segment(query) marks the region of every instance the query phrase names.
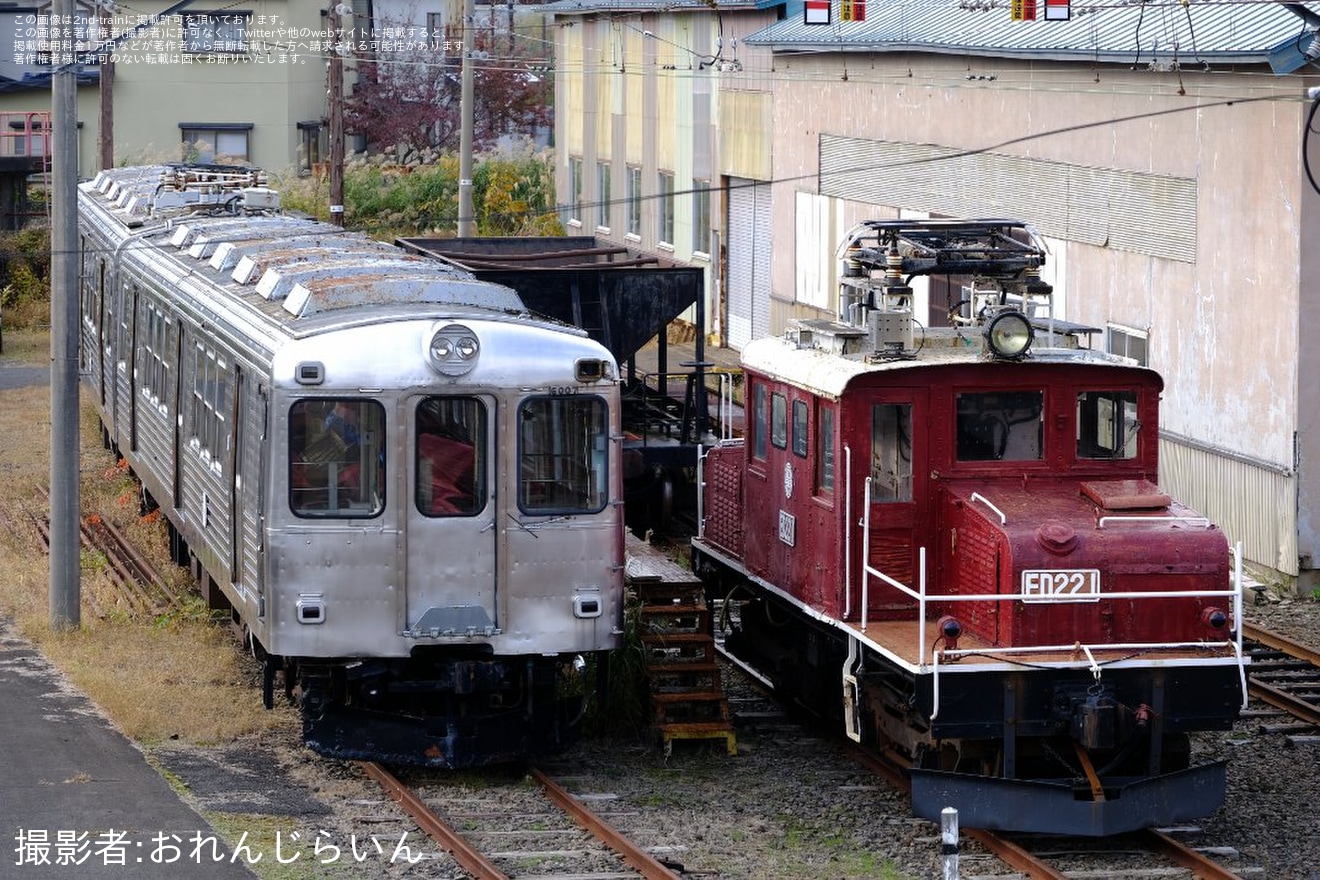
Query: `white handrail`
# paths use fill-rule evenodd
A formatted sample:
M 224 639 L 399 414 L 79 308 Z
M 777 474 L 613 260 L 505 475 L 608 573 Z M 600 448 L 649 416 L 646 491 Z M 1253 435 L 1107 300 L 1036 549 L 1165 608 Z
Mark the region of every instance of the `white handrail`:
M 852 559 L 851 550 L 851 537 L 852 533 L 851 518 L 851 447 L 844 443 L 845 464 L 844 479 L 844 488 L 845 510 L 844 517 L 845 527 L 844 531 L 845 549 L 845 605 L 844 620 L 850 618 L 852 611 L 851 604 L 852 600 L 851 585 L 852 587 L 851 568 Z
M 978 492 L 973 492 L 970 497 L 970 502 L 980 501 L 983 503 L 999 516 L 1001 526 L 1006 525 L 1006 516 L 999 508 Z
M 1097 528 L 1104 529 L 1104 524 L 1109 521 L 1120 521 L 1138 523 L 1149 523 L 1166 524 L 1180 522 L 1190 523 L 1209 528 L 1212 522 L 1205 517 L 1165 516 L 1120 515 L 1101 516 L 1097 522 Z

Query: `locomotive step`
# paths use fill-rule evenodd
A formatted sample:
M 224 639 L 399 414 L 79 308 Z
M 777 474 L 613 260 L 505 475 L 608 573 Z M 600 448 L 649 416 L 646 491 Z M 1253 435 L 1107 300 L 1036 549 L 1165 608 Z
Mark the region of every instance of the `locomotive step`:
M 680 631 L 672 632 L 661 631 L 644 633 L 641 637 L 644 644 L 650 647 L 660 647 L 684 645 L 699 645 L 705 643 L 713 644 L 713 640 L 709 633 Z
M 671 661 L 659 662 L 652 662 L 648 664 L 648 675 L 652 676 L 707 675 L 717 675 L 721 672 L 719 664 L 702 657 L 680 658 Z
M 730 722 L 726 721 L 703 721 L 659 724 L 655 727 L 660 731 L 666 757 L 671 754 L 673 741 L 681 739 L 724 739 L 726 743 L 726 751 L 729 756 L 737 756 L 736 736 Z
M 707 613 L 707 608 L 704 601 L 698 603 L 686 604 L 649 604 L 642 607 L 641 612 L 644 617 L 662 616 L 666 617 L 679 616 L 703 615 Z
M 687 703 L 697 704 L 702 703 L 725 702 L 726 696 L 722 690 L 707 691 L 679 690 L 681 691 L 652 691 L 651 696 L 653 703 L 668 705 Z

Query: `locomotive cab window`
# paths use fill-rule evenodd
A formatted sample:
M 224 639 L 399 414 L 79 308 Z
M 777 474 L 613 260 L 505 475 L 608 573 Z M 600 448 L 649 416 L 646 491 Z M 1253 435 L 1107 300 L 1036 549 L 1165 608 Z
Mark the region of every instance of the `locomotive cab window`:
M 600 512 L 608 501 L 608 414 L 605 400 L 596 396 L 575 395 L 562 397 L 537 397 L 526 400 L 519 409 L 519 505 L 522 512 L 530 514 L 574 514 Z
M 957 394 L 956 402 L 957 460 L 962 461 L 1027 461 L 1043 459 L 1043 391 L 994 391 Z
M 775 393 L 771 394 L 770 438 L 772 445 L 779 449 L 786 449 L 788 441 L 788 430 L 787 399 L 781 394 Z
M 872 407 L 872 436 L 871 499 L 875 502 L 903 502 L 912 501 L 912 406 L 908 404 L 880 404 Z
M 292 405 L 289 416 L 290 504 L 295 515 L 309 517 L 372 517 L 381 513 L 385 502 L 385 461 L 381 444 L 384 434 L 384 408 L 378 401 L 352 398 L 302 400 Z
M 801 400 L 794 400 L 793 405 L 792 431 L 793 453 L 799 457 L 806 458 L 808 451 L 808 406 L 806 402 Z
M 415 438 L 415 503 L 420 513 L 430 516 L 466 516 L 476 514 L 485 508 L 487 496 L 485 465 L 487 458 L 486 407 L 479 399 L 463 397 L 430 397 L 423 400 L 416 409 Z
M 1081 391 L 1077 397 L 1077 458 L 1082 459 L 1131 459 L 1137 456 L 1137 441 L 1140 423 L 1137 417 L 1137 396 L 1135 391 L 1095 391 Z
M 753 458 L 764 461 L 767 455 L 767 446 L 766 442 L 769 426 L 768 421 L 767 390 L 765 385 L 759 382 L 754 385 L 753 398 Z

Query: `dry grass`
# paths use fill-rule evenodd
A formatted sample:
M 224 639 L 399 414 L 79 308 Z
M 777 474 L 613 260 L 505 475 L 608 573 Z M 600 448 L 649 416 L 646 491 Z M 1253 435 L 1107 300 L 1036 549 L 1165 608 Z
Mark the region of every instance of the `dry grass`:
M 50 400 L 47 386 L 0 391 L 0 498 L 12 521 L 0 540 L 0 613 L 14 618 L 20 631 L 31 640 L 130 736 L 148 744 L 169 738 L 190 743 L 228 741 L 248 733 L 297 723 L 292 710 L 265 711 L 261 708 L 257 668 L 229 627 L 213 620 L 199 600 L 188 602 L 186 609 L 156 614 L 133 613 L 104 574 L 104 559 L 83 552 L 81 586 L 81 628 L 62 634 L 49 627 L 49 569 L 47 557 L 39 552 L 32 520 L 49 512 L 41 487 L 49 484 Z M 181 591 L 187 590 L 186 574 L 169 563 L 160 519 L 139 517 L 138 494 L 131 479 L 102 446 L 93 408 L 85 402 L 81 414 L 80 496 L 84 517 L 94 512 L 113 521 Z M 10 331 L 5 333 L 5 361 L 49 365 L 47 333 Z

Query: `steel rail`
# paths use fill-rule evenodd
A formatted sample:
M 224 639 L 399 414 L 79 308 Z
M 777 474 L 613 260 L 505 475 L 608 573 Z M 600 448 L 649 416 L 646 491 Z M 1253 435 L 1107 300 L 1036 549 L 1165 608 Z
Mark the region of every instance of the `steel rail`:
M 1155 851 L 1191 871 L 1198 880 L 1242 880 L 1241 875 L 1234 873 L 1208 856 L 1182 844 L 1165 833 L 1154 829 L 1147 829 L 1143 836 L 1147 844 Z
M 368 775 L 378 782 L 386 793 L 415 820 L 421 829 L 445 848 L 461 868 L 480 880 L 510 880 L 510 878 L 442 820 L 411 790 L 382 766 L 374 762 L 360 762 Z
M 539 769 L 532 767 L 530 773 L 543 787 L 550 799 L 561 809 L 572 817 L 583 828 L 602 841 L 624 859 L 627 864 L 638 871 L 648 880 L 679 880 L 677 875 L 598 816 L 586 808 L 574 797 Z
M 1320 726 L 1320 707 L 1264 682 L 1253 681 L 1249 684 L 1251 694 L 1266 703 L 1291 715 L 1300 720 L 1312 725 Z
M 1320 651 L 1294 641 L 1283 635 L 1248 622 L 1244 622 L 1242 627 L 1244 637 L 1269 647 L 1283 652 L 1297 659 L 1304 660 L 1320 668 Z

